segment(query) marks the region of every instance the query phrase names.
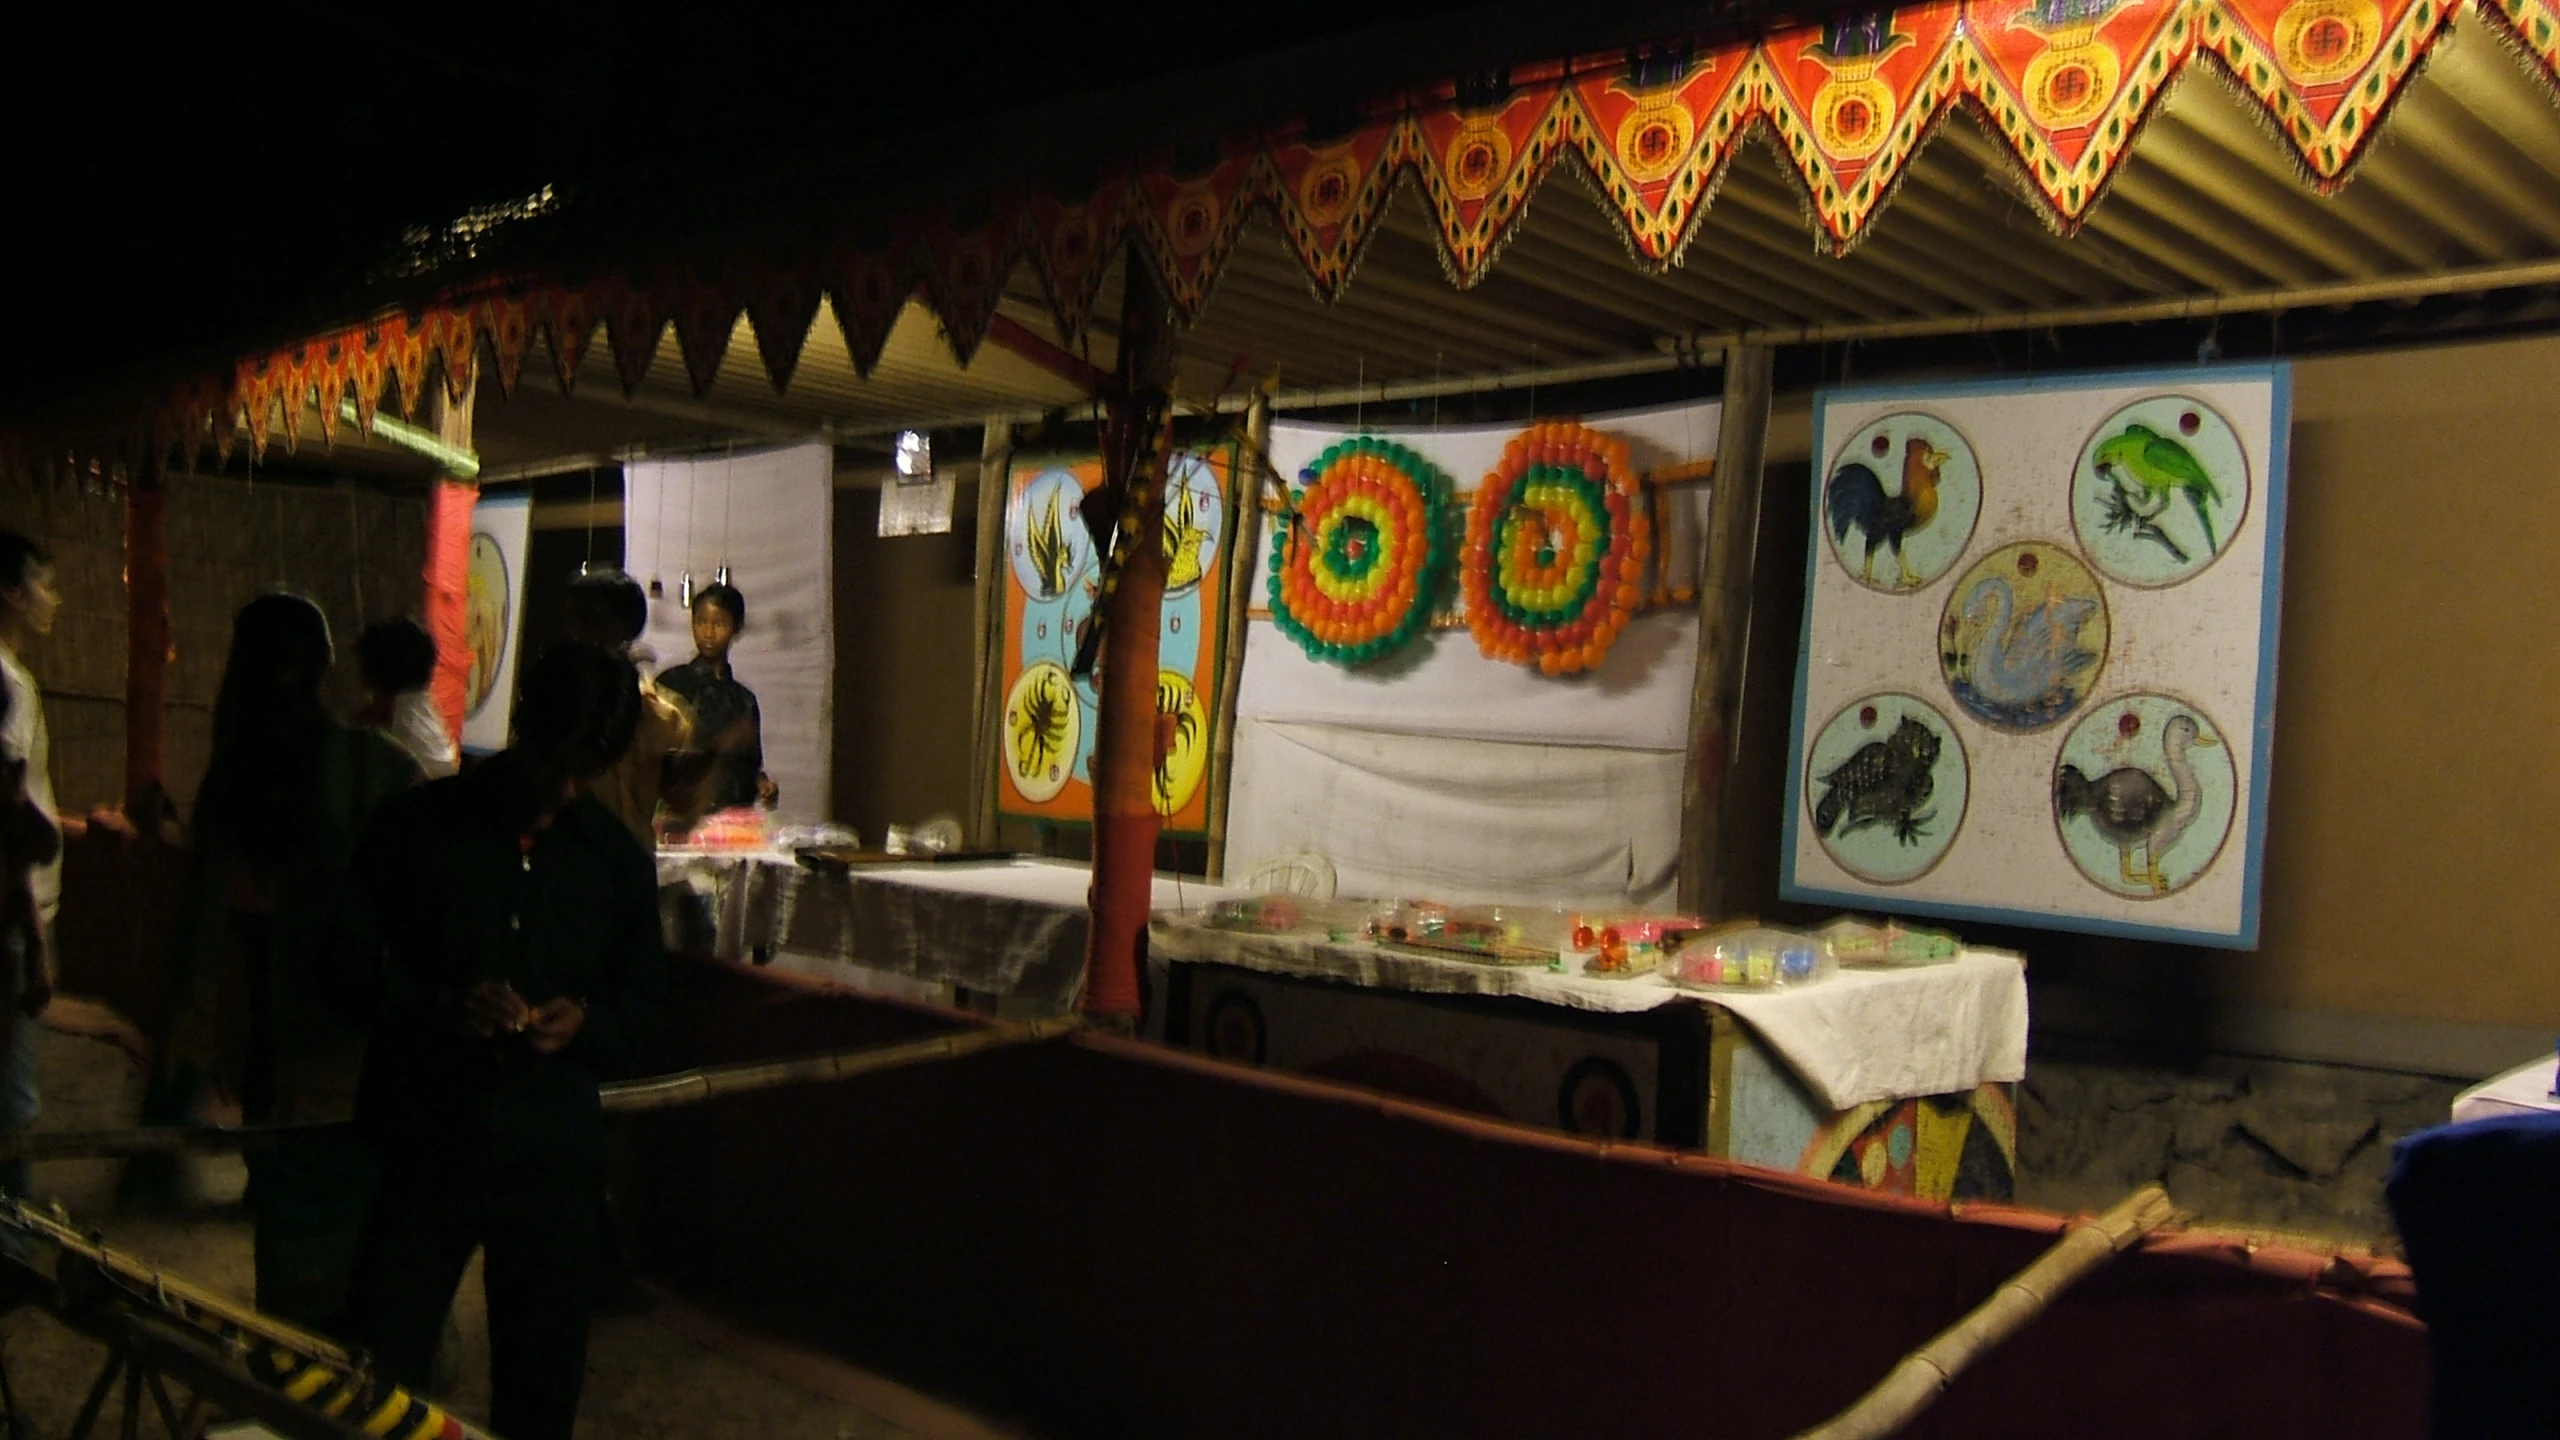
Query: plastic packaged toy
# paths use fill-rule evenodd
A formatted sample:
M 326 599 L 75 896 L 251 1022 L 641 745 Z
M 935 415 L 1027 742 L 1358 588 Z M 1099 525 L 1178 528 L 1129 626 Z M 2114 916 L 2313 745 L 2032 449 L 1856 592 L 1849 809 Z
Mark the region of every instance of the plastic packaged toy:
M 1665 967 L 1665 978 L 1687 988 L 1765 988 L 1812 983 L 1827 977 L 1833 965 L 1823 944 L 1814 936 L 1770 927 L 1756 926 L 1703 937 L 1676 950 Z
M 1682 951 L 1690 940 L 1708 928 L 1707 922 L 1690 916 L 1637 916 L 1623 919 L 1600 929 L 1597 934 L 1597 954 L 1583 964 L 1584 973 L 1598 978 L 1621 979 L 1652 973 L 1663 965 L 1665 957 Z
M 1208 910 L 1204 923 L 1210 928 L 1270 934 L 1288 933 L 1300 928 L 1305 919 L 1298 899 L 1284 894 L 1259 894 L 1220 900 Z
M 1946 931 L 1907 925 L 1895 920 L 1876 922 L 1843 915 L 1816 932 L 1832 960 L 1847 968 L 1894 968 L 1952 962 L 1961 952 L 1961 941 Z

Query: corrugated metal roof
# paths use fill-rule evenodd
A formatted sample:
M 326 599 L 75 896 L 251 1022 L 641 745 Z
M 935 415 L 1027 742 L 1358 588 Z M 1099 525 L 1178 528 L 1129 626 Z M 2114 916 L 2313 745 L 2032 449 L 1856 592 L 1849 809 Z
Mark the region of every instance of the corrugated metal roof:
M 1843 258 L 1820 251 L 1796 181 L 1764 143 L 1739 155 L 1680 264 L 1659 277 L 1638 269 L 1605 210 L 1573 184 L 1550 181 L 1481 285 L 1458 291 L 1443 275 L 1425 204 L 1409 182 L 1397 195 L 1340 301 L 1322 304 L 1267 219 L 1253 221 L 1183 345 L 1180 382 L 1190 399 L 1205 398 L 1237 364 L 1256 376 L 1277 368 L 1284 390 L 1413 383 L 1662 355 L 1683 338 L 1748 333 L 1831 335 L 2057 319 L 2103 307 L 2232 303 L 2232 297 L 2310 291 L 2306 303 L 2340 303 L 2366 286 L 2490 288 L 2519 278 L 2498 268 L 2560 263 L 2560 107 L 2488 27 L 2467 15 L 2405 94 L 2353 179 L 2334 196 L 2315 194 L 2262 118 L 2212 66 L 2197 65 L 2157 113 L 2078 235 L 2057 236 L 2022 191 L 2009 151 L 1967 114 L 1950 120 L 1922 150 L 1866 239 Z M 692 395 L 671 331 L 639 392 L 626 402 L 603 346 L 589 350 L 574 400 L 543 397 L 551 383 L 530 360 L 515 403 L 483 390 L 478 439 L 488 465 L 734 435 L 858 434 L 1069 406 L 1085 398 L 1068 382 L 990 341 L 966 369 L 954 362 L 923 306 L 910 304 L 872 376 L 857 380 L 832 317 L 822 308 L 788 392 L 776 396 L 757 363 L 750 322 L 740 318 L 722 372 L 706 397 Z M 1052 333 L 1046 305 L 1026 263 L 1013 275 L 1002 312 L 1036 333 Z M 1114 275 L 1087 340 L 1094 364 L 1109 366 L 1119 297 Z

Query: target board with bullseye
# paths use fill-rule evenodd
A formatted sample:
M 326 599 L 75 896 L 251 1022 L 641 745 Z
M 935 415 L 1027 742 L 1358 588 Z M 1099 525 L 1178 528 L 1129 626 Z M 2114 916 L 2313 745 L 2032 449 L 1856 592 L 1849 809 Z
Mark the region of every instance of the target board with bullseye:
M 1010 475 L 1004 534 L 1003 712 L 997 737 L 998 809 L 1002 815 L 1050 823 L 1089 823 L 1093 811 L 1092 764 L 1100 720 L 1099 667 L 1077 668 L 1078 655 L 1104 609 L 1110 566 L 1085 511 L 1104 479 L 1098 458 L 1018 459 Z M 1236 454 L 1232 445 L 1175 453 L 1168 463 L 1162 544 L 1168 573 L 1158 630 L 1156 743 L 1158 758 L 1151 792 L 1168 834 L 1199 835 L 1207 830 L 1209 752 L 1220 688 Z
M 1788 898 L 1930 916 L 2254 948 L 2273 725 L 2289 406 L 2288 369 L 2258 365 L 1825 391 L 1817 397 L 1805 609 L 1794 707 L 1782 887 Z

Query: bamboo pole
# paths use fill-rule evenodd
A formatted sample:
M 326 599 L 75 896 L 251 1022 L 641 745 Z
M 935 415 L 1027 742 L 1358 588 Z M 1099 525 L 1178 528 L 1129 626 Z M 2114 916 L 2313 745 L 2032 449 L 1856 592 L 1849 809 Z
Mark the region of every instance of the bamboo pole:
M 998 771 L 1000 767 L 1004 606 L 1004 578 L 1009 562 L 1004 549 L 1004 525 L 1010 485 L 1011 425 L 1000 419 L 990 419 L 984 426 L 978 476 L 975 596 L 975 682 L 971 736 L 971 847 L 983 850 L 997 847 Z
M 1831 1421 L 1799 1433 L 1795 1440 L 1881 1440 L 1898 1432 L 1927 1408 L 1968 1365 L 2034 1320 L 2071 1286 L 2171 1218 L 2173 1210 L 2165 1190 L 2155 1185 L 2142 1188 L 2093 1221 L 2073 1227 L 2040 1258 L 2002 1284 L 1990 1297 L 1927 1344 L 1904 1358 L 1874 1389 Z
M 1724 393 L 1704 549 L 1705 569 L 1698 595 L 1699 624 L 1690 718 L 1690 743 L 1684 769 L 1679 903 L 1688 913 L 1711 916 L 1723 913 L 1730 825 L 1727 780 L 1735 756 L 1740 728 L 1766 435 L 1770 415 L 1774 352 L 1764 347 L 1734 346 L 1724 353 Z
M 1228 508 L 1228 566 L 1221 665 L 1211 758 L 1206 873 L 1212 882 L 1224 881 L 1236 715 L 1260 541 L 1263 481 L 1269 466 L 1270 407 L 1267 396 L 1258 395 L 1246 415 L 1240 470 Z
M 870 1073 L 960 1058 L 990 1050 L 1050 1040 L 1078 1027 L 1072 1016 L 1000 1024 L 887 1045 L 692 1070 L 601 1085 L 600 1105 L 607 1114 L 664 1109 L 791 1085 L 824 1083 Z M 0 1137 L 0 1161 L 24 1158 L 31 1161 L 119 1158 L 144 1153 L 226 1153 L 267 1148 L 283 1140 L 343 1128 L 344 1122 L 254 1124 L 220 1129 L 188 1126 L 158 1126 L 82 1131 L 41 1131 Z

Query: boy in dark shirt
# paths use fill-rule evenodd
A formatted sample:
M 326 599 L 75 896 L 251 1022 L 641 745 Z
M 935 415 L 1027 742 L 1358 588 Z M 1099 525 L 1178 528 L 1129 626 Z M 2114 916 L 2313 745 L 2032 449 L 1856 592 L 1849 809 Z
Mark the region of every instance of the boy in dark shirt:
M 421 787 L 384 806 L 369 826 L 351 875 L 355 901 L 344 956 L 373 1029 L 356 1110 L 385 1163 L 353 1274 L 354 1339 L 369 1346 L 386 1378 L 424 1388 L 448 1308 L 473 1248 L 483 1246 L 492 1353 L 493 1429 L 516 1440 L 570 1440 L 582 1381 L 606 1140 L 597 1083 L 627 1073 L 659 1025 L 666 995 L 653 862 L 619 820 L 579 792 L 579 783 L 612 765 L 630 744 L 641 701 L 630 662 L 587 645 L 548 652 L 525 680 L 513 746 L 468 774 Z

